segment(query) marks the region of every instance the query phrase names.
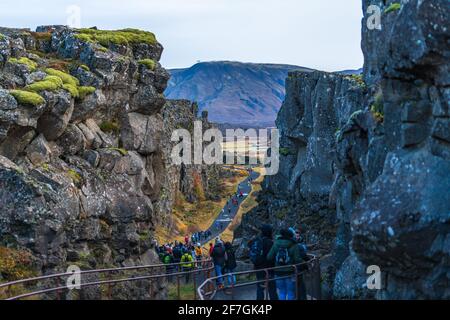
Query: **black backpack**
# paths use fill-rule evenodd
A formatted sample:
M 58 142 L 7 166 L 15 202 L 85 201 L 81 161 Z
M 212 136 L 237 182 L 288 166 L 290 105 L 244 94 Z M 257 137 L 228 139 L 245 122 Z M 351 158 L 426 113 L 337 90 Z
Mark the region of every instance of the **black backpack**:
M 266 260 L 264 254 L 263 239 L 261 238 L 257 238 L 253 240 L 250 246 L 250 250 L 249 254 L 251 262 L 255 265 L 260 265 L 264 264 L 265 260 Z
M 292 260 L 289 254 L 289 248 L 282 248 L 280 247 L 277 252 L 275 259 L 275 264 L 277 267 L 280 266 L 286 266 L 290 265 Z
M 237 266 L 236 258 L 235 257 L 235 252 L 234 254 L 233 250 L 228 250 L 226 251 L 227 255 L 227 259 L 226 264 L 227 269 L 232 270 L 236 268 Z

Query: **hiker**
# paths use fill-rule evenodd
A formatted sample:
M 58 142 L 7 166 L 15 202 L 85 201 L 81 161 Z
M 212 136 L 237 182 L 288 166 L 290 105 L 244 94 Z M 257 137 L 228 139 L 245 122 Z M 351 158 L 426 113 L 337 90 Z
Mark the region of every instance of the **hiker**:
M 266 224 L 261 227 L 260 235 L 250 241 L 249 245 L 250 249 L 250 259 L 254 265 L 254 270 L 261 270 L 267 268 L 274 268 L 274 263 L 266 258 L 273 245 L 272 234 L 273 230 L 272 226 Z M 268 288 L 265 288 L 265 283 L 263 282 L 266 278 L 266 271 L 260 271 L 256 272 L 257 281 L 259 281 L 257 285 L 257 301 L 265 300 L 265 289 L 268 289 L 268 293 L 270 300 L 278 300 L 276 289 L 276 284 L 274 280 L 274 271 L 270 270 L 268 272 L 269 279 Z
M 174 247 L 172 250 L 173 254 L 173 263 L 178 264 L 181 262 L 182 253 L 181 244 L 179 244 L 175 246 Z M 178 265 L 176 268 L 178 270 L 180 269 Z
M 213 250 L 214 248 L 213 243 L 210 243 L 209 246 L 209 254 L 211 258 L 212 256 Z
M 231 275 L 235 270 L 237 266 L 235 255 L 232 245 L 230 242 L 226 242 L 225 245 L 226 259 L 224 269 L 224 274 L 229 274 L 228 277 L 228 282 L 231 286 L 236 284 L 236 277 L 235 275 Z
M 195 249 L 196 260 L 199 262 L 202 261 L 202 250 L 201 245 L 202 244 L 198 243 Z
M 185 241 L 185 245 L 188 245 L 189 243 L 189 237 L 190 236 L 186 235 L 184 241 Z
M 175 267 L 175 266 L 171 265 L 174 263 L 173 256 L 170 251 L 171 250 L 167 250 L 163 259 L 163 263 L 166 265 L 166 272 L 168 275 L 168 281 L 172 283 L 173 277 L 171 274 L 174 273 Z
M 280 236 L 276 239 L 266 259 L 275 263 L 275 267 L 279 267 L 286 266 L 286 268 L 277 269 L 275 270 L 276 282 L 276 288 L 277 286 L 279 300 L 294 300 L 296 297 L 296 280 L 293 274 L 294 272 L 292 265 L 300 264 L 302 261 L 299 248 L 293 238 L 293 234 L 287 229 L 282 229 L 280 232 Z
M 182 272 L 188 272 L 192 271 L 193 267 L 193 261 L 192 254 L 189 252 L 190 251 L 185 249 L 181 259 Z M 185 276 L 185 282 L 186 284 L 189 283 L 190 277 L 190 273 L 186 273 Z
M 211 256 L 213 260 L 214 267 L 217 279 L 216 282 L 219 290 L 224 288 L 222 274 L 223 276 L 223 269 L 225 265 L 226 259 L 226 253 L 225 248 L 222 242 L 218 237 L 214 246 L 212 252 Z
M 305 262 L 309 261 L 309 258 L 307 254 L 307 247 L 303 242 L 303 238 L 301 235 L 300 229 L 298 229 L 290 228 L 291 233 L 293 234 L 293 238 L 295 242 L 296 242 L 300 252 L 300 256 L 303 261 Z M 301 275 L 298 275 L 297 284 L 297 289 L 298 295 L 297 300 L 307 300 L 306 289 L 305 282 L 303 274 L 299 274 Z M 299 271 L 304 271 L 308 269 L 308 267 L 305 263 L 305 265 L 299 267 Z

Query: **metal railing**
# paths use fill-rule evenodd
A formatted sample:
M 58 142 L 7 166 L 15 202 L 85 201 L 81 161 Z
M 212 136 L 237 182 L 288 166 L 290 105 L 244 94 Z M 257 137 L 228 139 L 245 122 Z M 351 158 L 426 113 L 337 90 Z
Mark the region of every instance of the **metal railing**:
M 278 280 L 286 279 L 295 277 L 295 300 L 299 299 L 300 295 L 309 300 L 321 300 L 321 282 L 320 259 L 314 255 L 309 255 L 309 261 L 294 265 L 269 268 L 231 273 L 226 274 L 209 278 L 198 287 L 198 295 L 201 300 L 213 300 L 221 293 L 225 293 L 228 301 L 230 296 L 232 300 L 256 300 L 256 290 L 252 290 L 252 295 L 254 292 L 254 297 L 250 299 L 245 299 L 236 295 L 236 290 L 259 285 L 263 287 L 265 300 L 270 300 L 269 291 L 270 282 L 274 282 Z M 277 271 L 284 270 L 292 268 L 292 272 L 284 276 L 276 276 Z M 221 279 L 222 283 L 231 278 L 232 279 L 227 287 L 218 286 L 217 282 Z M 248 279 L 258 274 L 264 274 L 264 279 L 258 280 L 257 276 L 256 280 Z M 236 279 L 241 276 L 246 276 L 247 280 L 240 283 Z M 306 292 L 299 292 L 303 290 Z
M 193 270 L 187 271 L 182 271 L 183 267 L 188 263 L 163 264 L 102 269 L 91 270 L 87 270 L 79 272 L 81 279 L 87 275 L 107 275 L 108 279 L 88 282 L 81 281 L 77 289 L 79 290 L 90 287 L 108 285 L 106 296 L 108 299 L 112 299 L 112 290 L 113 286 L 121 283 L 127 283 L 146 280 L 149 281 L 149 297 L 153 296 L 152 292 L 153 284 L 164 279 L 171 283 L 174 277 L 176 278 L 177 294 L 178 299 L 181 300 L 181 278 L 188 276 L 193 280 L 193 291 L 194 299 L 197 298 L 197 279 L 199 275 L 203 275 L 204 279 L 209 278 L 212 270 L 214 269 L 211 260 L 192 261 Z M 67 282 L 70 277 L 74 276 L 74 273 L 68 272 L 48 275 L 26 279 L 0 284 L 0 290 L 5 290 L 6 300 L 18 300 L 26 298 L 41 296 L 45 294 L 55 294 L 54 299 L 59 300 L 63 298 L 62 293 L 72 291 Z M 12 294 L 12 288 L 19 285 L 25 288 L 43 281 L 55 281 L 56 285 L 32 289 L 28 292 L 22 293 L 16 295 Z M 126 272 L 124 271 L 145 271 L 144 275 L 138 275 L 113 278 L 114 273 Z

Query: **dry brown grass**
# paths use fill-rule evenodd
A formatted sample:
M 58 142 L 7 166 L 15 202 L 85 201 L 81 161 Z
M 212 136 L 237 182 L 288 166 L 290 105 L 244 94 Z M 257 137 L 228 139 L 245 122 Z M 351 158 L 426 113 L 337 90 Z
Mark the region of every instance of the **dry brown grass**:
M 173 224 L 171 229 L 163 228 L 157 228 L 155 236 L 159 243 L 166 243 L 176 240 L 183 241 L 186 234 L 191 234 L 203 230 L 207 230 L 217 218 L 229 198 L 236 192 L 238 184 L 242 182 L 248 175 L 244 167 L 238 167 L 233 169 L 225 168 L 225 170 L 233 170 L 238 173 L 237 175 L 226 179 L 222 182 L 220 201 L 202 200 L 196 203 L 188 203 L 181 193 L 177 193 L 172 215 Z
M 260 192 L 262 188 L 261 185 L 264 179 L 264 168 L 254 168 L 254 171 L 260 173 L 259 178 L 252 182 L 252 191 L 248 196 L 241 205 L 239 211 L 230 225 L 224 232 L 221 236 L 222 240 L 232 242 L 234 238 L 234 232 L 240 224 L 242 220 L 243 215 L 244 215 L 250 211 L 258 205 L 256 197 L 256 192 Z

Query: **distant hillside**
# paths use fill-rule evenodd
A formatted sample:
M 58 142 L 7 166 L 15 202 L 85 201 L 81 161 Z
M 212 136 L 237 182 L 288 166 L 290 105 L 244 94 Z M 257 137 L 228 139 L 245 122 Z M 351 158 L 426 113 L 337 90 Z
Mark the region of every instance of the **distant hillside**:
M 235 125 L 273 126 L 278 112 L 285 97 L 285 81 L 289 71 L 295 70 L 312 71 L 311 69 L 291 65 L 257 64 L 223 61 L 221 62 L 207 62 L 197 64 L 187 69 L 178 69 L 170 70 L 172 76 L 165 94 L 169 99 L 187 99 L 199 102 L 200 111 L 208 110 L 210 122 L 223 123 Z

